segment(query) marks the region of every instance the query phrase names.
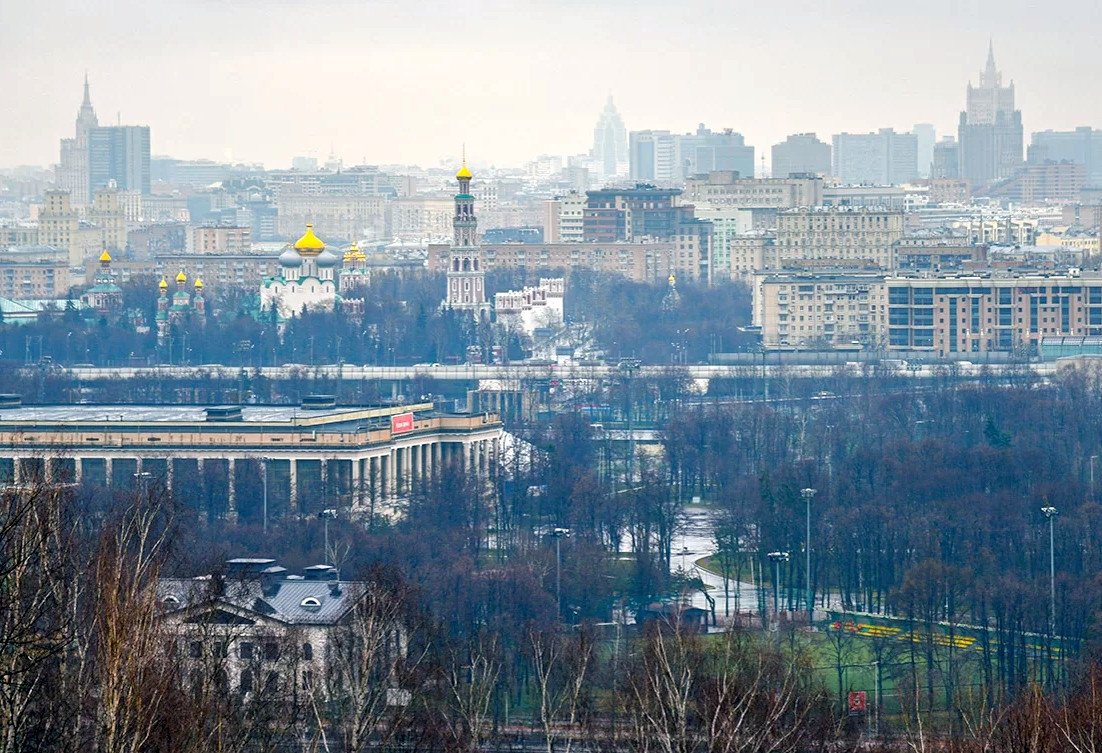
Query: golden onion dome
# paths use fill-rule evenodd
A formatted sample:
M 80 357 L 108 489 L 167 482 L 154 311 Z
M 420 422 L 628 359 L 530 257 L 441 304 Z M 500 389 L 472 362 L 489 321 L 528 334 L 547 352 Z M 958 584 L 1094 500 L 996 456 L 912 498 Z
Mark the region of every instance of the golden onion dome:
M 672 287 L 676 285 L 676 276 L 672 273 L 671 273 L 668 278 L 668 284 Z
M 181 270 L 175 278 L 176 282 L 181 284 L 186 282 L 187 279 L 185 273 Z
M 305 233 L 295 242 L 294 247 L 298 252 L 319 252 L 325 249 L 325 243 L 314 233 L 312 224 L 307 224 Z
M 166 279 L 162 278 L 158 285 L 159 289 L 163 291 L 167 289 L 168 288 L 168 284 Z
M 366 258 L 365 254 L 359 249 L 357 244 L 354 242 L 345 252 L 343 256 L 343 262 L 355 262 L 364 261 Z
M 469 180 L 473 178 L 473 174 L 468 167 L 465 161 L 464 162 L 459 170 L 456 174 L 456 178 L 460 180 Z
M 112 259 L 108 251 L 105 248 L 99 257 L 99 261 L 104 263 L 108 263 L 112 261 Z
M 202 289 L 204 285 L 201 279 L 197 277 L 194 282 L 194 286 L 196 290 L 202 290 Z

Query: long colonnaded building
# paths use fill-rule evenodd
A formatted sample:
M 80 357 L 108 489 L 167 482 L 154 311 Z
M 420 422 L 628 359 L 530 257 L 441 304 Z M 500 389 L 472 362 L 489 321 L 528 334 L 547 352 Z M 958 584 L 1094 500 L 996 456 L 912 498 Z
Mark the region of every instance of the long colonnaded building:
M 472 475 L 485 478 L 496 459 L 503 427 L 494 413 L 461 414 L 436 411 L 432 403 L 368 407 L 336 407 L 329 396 L 308 397 L 301 406 L 206 406 L 76 405 L 22 406 L 17 395 L 0 395 L 0 480 L 20 484 L 37 477 L 53 483 L 89 481 L 108 487 L 134 488 L 137 482 L 162 484 L 203 515 L 260 519 L 259 501 L 266 498 L 270 515 L 293 515 L 337 507 L 384 512 L 428 482 L 446 464 L 456 464 Z M 240 498 L 249 509 L 238 508 Z

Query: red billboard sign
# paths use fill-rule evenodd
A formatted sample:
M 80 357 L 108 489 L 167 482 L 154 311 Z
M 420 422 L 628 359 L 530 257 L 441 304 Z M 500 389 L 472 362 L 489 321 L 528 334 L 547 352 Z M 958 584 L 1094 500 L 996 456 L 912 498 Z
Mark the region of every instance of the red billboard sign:
M 391 423 L 391 435 L 408 433 L 414 430 L 414 413 L 408 412 L 392 416 Z
M 850 715 L 859 715 L 865 713 L 867 709 L 867 696 L 866 691 L 852 691 L 848 693 L 848 707 Z

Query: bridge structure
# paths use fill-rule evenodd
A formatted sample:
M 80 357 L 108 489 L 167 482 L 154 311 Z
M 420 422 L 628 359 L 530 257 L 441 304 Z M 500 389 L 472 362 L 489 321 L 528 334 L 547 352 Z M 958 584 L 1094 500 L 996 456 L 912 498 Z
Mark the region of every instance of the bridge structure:
M 876 363 L 795 364 L 787 363 L 655 365 L 638 364 L 626 370 L 622 364 L 570 365 L 522 363 L 502 365 L 482 364 L 444 365 L 380 366 L 344 364 L 261 366 L 231 366 L 216 364 L 137 367 L 52 367 L 58 372 L 83 381 L 141 379 L 236 379 L 243 373 L 272 380 L 306 379 L 329 380 L 367 380 L 401 382 L 420 379 L 427 380 L 475 382 L 488 381 L 512 384 L 534 379 L 553 379 L 575 381 L 604 381 L 625 376 L 642 379 L 683 378 L 695 380 L 771 378 L 776 377 L 819 379 L 840 376 L 887 376 L 924 379 L 947 375 L 973 379 L 984 375 L 999 376 L 1027 372 L 1043 377 L 1056 374 L 1058 362 L 1020 363 L 909 363 L 896 361 Z M 25 367 L 29 373 L 39 367 Z

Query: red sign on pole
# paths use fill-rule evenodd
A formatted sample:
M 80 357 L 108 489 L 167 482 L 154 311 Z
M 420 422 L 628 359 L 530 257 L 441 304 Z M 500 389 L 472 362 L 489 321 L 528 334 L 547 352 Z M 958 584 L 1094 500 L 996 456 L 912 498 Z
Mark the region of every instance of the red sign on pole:
M 414 430 L 414 413 L 408 412 L 392 416 L 391 425 L 391 431 L 392 435 L 408 433 Z
M 852 691 L 848 693 L 848 707 L 850 716 L 864 714 L 867 709 L 867 695 L 866 691 Z

